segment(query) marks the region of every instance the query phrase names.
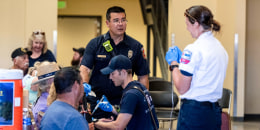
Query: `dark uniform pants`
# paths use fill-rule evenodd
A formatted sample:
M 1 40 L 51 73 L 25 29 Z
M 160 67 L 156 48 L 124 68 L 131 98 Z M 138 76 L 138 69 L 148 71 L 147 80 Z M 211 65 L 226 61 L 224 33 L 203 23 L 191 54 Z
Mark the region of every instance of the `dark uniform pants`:
M 216 101 L 216 103 L 206 102 L 200 102 L 193 100 L 182 99 L 182 103 L 178 117 L 177 130 L 220 130 L 221 128 L 221 113 L 222 111 L 220 107 Z

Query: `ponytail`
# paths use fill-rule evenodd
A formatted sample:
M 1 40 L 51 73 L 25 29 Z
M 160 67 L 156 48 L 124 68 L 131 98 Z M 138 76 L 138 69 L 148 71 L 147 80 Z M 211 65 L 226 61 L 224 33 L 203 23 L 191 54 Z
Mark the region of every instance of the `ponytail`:
M 213 20 L 212 25 L 213 25 L 212 30 L 218 32 L 220 31 L 221 27 L 219 23 L 220 22 L 218 22 L 215 20 Z

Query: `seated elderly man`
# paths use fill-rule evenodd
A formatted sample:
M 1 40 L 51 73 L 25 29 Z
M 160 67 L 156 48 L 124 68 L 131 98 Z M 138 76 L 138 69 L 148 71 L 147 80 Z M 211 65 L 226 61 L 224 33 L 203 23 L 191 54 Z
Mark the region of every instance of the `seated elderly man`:
M 29 61 L 28 56 L 32 54 L 31 53 L 29 50 L 28 52 L 26 48 L 19 48 L 15 49 L 12 53 L 11 56 L 13 63 L 13 67 L 12 65 L 11 69 L 18 69 L 23 70 L 24 76 L 27 72 L 27 70 L 29 65 Z

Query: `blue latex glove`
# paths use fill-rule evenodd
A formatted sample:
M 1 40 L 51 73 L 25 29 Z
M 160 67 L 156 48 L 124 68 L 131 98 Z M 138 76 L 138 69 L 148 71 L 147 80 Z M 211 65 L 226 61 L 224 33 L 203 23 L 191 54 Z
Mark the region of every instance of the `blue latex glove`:
M 104 95 L 102 95 L 103 101 L 105 102 L 109 102 L 106 96 Z
M 102 110 L 108 112 L 112 112 L 113 108 L 114 107 L 110 104 L 105 95 L 101 96 L 103 97 L 103 101 L 99 102 L 101 101 L 97 100 L 97 103 L 99 103 L 99 106 L 98 107 Z
M 91 87 L 88 83 L 84 82 L 83 84 L 84 88 L 84 91 L 86 94 L 87 97 L 88 95 L 91 91 Z
M 178 61 L 176 62 L 180 63 L 180 58 L 181 60 L 182 51 L 176 46 L 172 46 L 174 47 L 170 47 L 166 54 L 165 58 L 169 65 L 172 65 L 170 64 L 174 61 Z

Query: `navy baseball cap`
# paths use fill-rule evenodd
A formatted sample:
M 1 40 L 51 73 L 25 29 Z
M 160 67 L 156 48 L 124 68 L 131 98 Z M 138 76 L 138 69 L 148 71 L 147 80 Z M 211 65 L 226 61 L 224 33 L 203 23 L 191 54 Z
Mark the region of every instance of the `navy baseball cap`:
M 32 53 L 32 52 L 27 50 L 27 48 L 18 48 L 14 50 L 11 55 L 11 58 L 16 58 L 14 57 L 25 55 L 26 54 L 30 56 Z
M 102 74 L 106 75 L 111 73 L 116 70 L 126 69 L 124 70 L 132 69 L 132 65 L 131 60 L 127 57 L 123 55 L 116 55 L 118 56 L 114 56 L 111 60 L 108 66 L 100 70 Z

